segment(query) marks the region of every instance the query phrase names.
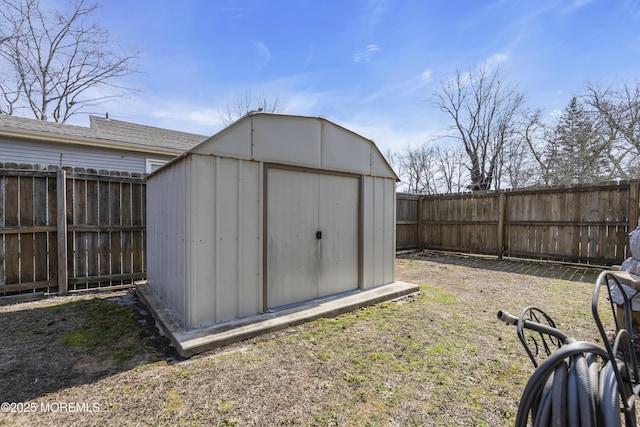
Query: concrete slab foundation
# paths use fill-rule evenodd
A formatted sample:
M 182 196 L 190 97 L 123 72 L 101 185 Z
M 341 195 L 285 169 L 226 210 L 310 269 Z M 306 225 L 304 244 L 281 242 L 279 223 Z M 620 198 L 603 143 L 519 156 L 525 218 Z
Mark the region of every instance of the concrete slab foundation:
M 176 320 L 164 304 L 146 284 L 137 285 L 136 290 L 140 298 L 152 312 L 158 328 L 171 342 L 181 356 L 185 357 L 244 340 L 266 333 L 275 331 L 314 320 L 323 317 L 332 317 L 364 307 L 418 292 L 419 286 L 403 282 L 395 282 L 369 290 L 355 292 L 340 296 L 316 300 L 308 303 L 289 308 L 222 323 L 209 327 L 190 330 L 185 330 Z

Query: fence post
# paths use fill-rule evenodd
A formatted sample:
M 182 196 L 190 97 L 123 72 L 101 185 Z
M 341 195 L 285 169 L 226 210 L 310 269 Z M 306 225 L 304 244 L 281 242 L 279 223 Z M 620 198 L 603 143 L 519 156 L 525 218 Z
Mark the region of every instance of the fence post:
M 504 237 L 505 227 L 504 223 L 505 211 L 505 191 L 499 191 L 498 209 L 498 213 L 497 236 L 497 254 L 499 259 L 503 259 L 504 247 Z
M 418 249 L 423 249 L 425 245 L 424 244 L 423 221 L 423 213 L 422 215 L 423 208 L 423 204 L 424 196 L 420 195 L 417 200 L 417 213 L 418 219 L 417 223 L 418 231 L 417 229 L 418 245 Z
M 58 293 L 65 296 L 68 292 L 68 277 L 67 254 L 67 241 L 66 198 L 66 170 L 60 169 L 57 175 L 57 202 L 56 206 L 57 224 L 57 238 L 58 260 Z
M 639 180 L 632 180 L 629 184 L 629 206 L 628 208 L 629 216 L 628 220 L 629 224 L 629 232 L 630 232 L 636 229 L 638 225 L 638 211 L 639 213 L 638 204 Z

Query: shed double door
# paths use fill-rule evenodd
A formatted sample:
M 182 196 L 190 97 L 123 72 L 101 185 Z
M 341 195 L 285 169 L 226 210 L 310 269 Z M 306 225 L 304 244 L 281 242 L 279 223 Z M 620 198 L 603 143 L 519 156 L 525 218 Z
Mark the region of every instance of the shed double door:
M 267 173 L 267 255 L 266 306 L 271 308 L 287 305 L 358 288 L 358 218 L 359 178 L 349 176 L 307 172 L 296 170 L 269 168 Z

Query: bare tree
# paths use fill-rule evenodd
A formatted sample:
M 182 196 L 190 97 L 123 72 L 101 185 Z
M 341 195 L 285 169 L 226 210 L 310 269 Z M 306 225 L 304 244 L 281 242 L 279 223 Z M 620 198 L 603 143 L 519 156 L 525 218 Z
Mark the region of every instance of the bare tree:
M 519 128 L 519 136 L 528 149 L 533 164 L 532 169 L 531 184 L 546 185 L 550 185 L 551 180 L 550 173 L 550 165 L 547 156 L 548 152 L 547 145 L 549 130 L 548 126 L 542 121 L 542 108 L 524 113 L 522 120 L 522 124 Z
M 401 175 L 400 160 L 401 162 L 400 156 L 399 154 L 394 152 L 389 148 L 387 148 L 382 154 L 396 174 L 399 176 Z
M 538 183 L 540 172 L 540 167 L 535 155 L 530 147 L 535 145 L 537 147 L 540 141 L 535 139 L 539 134 L 534 126 L 542 124 L 539 121 L 540 111 L 523 113 L 520 117 L 518 123 L 514 125 L 515 135 L 507 140 L 499 155 L 499 159 L 496 173 L 494 175 L 494 189 L 500 189 L 504 187 L 509 188 L 521 188 Z
M 228 103 L 223 110 L 219 110 L 218 113 L 220 118 L 225 125 L 228 125 L 252 111 L 260 111 L 274 113 L 278 113 L 283 112 L 286 106 L 280 101 L 279 97 L 270 100 L 262 93 L 258 95 L 252 95 L 251 92 L 247 91 L 244 96 L 231 103 Z
M 607 86 L 600 84 L 586 83 L 586 93 L 581 96 L 582 102 L 593 109 L 599 117 L 601 125 L 600 129 L 601 137 L 609 146 L 610 155 L 608 161 L 610 169 L 615 170 L 618 177 L 625 177 L 636 176 L 640 171 L 637 160 L 640 156 L 640 80 L 637 78 L 632 81 L 623 81 L 617 85 Z
M 437 193 L 447 193 L 449 194 L 461 192 L 466 188 L 465 183 L 468 179 L 468 174 L 464 164 L 465 152 L 460 146 L 445 148 L 438 147 L 435 152 L 437 159 L 438 186 Z
M 83 0 L 70 0 L 68 12 L 44 10 L 39 0 L 0 0 L 0 88 L 2 96 L 0 107 L 0 113 L 13 114 L 18 109 L 29 109 L 37 119 L 64 122 L 72 116 L 86 109 L 131 91 L 122 85 L 121 78 L 136 72 L 135 61 L 140 53 L 115 52 L 107 30 L 92 22 L 92 17 L 100 5 Z
M 449 129 L 452 132 L 450 136 L 461 141 L 467 155 L 472 190 L 485 190 L 490 189 L 498 169 L 504 147 L 516 134 L 516 128 L 525 103 L 524 95 L 517 91 L 516 86 L 509 84 L 500 68 L 491 71 L 484 65 L 476 72 L 463 73 L 457 70 L 454 77 L 442 82 L 440 90 L 434 92 L 433 104 L 449 116 L 453 122 Z
M 436 168 L 436 150 L 432 147 L 428 147 L 426 143 L 425 145 L 407 146 L 399 156 L 400 176 L 407 192 L 419 194 L 433 194 L 437 192 L 437 186 L 435 174 Z

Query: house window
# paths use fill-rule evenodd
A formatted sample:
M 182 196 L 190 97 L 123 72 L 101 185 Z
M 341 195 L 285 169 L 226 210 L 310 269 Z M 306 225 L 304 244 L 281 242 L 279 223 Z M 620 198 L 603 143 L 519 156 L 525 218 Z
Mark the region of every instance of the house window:
M 159 168 L 168 162 L 166 160 L 152 159 L 146 159 L 146 173 L 151 173 Z

